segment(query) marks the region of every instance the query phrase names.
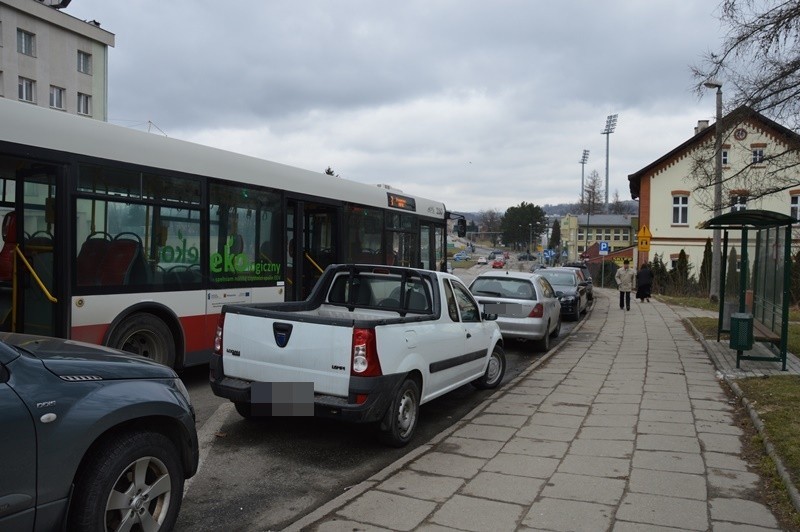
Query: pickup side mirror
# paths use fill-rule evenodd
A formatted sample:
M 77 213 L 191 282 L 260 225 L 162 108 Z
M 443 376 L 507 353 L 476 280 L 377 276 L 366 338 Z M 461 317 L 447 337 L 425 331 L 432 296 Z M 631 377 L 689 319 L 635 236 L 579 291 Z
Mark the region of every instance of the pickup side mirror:
M 498 316 L 497 314 L 491 314 L 489 313 L 483 312 L 482 311 L 481 316 L 484 321 L 493 321 L 497 320 Z

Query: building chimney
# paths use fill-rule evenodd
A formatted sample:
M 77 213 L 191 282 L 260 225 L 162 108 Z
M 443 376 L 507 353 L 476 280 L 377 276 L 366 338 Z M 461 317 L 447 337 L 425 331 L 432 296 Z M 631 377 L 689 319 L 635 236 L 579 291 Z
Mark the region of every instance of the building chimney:
M 709 127 L 709 120 L 698 120 L 697 126 L 695 128 L 694 133 L 695 135 L 699 133 L 705 129 Z

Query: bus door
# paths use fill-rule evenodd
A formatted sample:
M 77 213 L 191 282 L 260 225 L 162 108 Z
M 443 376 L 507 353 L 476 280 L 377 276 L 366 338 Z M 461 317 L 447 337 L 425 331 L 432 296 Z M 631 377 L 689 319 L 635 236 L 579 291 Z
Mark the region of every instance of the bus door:
M 303 300 L 308 296 L 325 268 L 339 260 L 337 216 L 337 207 L 309 202 L 288 200 L 286 226 L 288 244 L 286 274 L 286 300 Z
M 3 330 L 42 335 L 63 335 L 65 327 L 57 327 L 57 305 L 55 272 L 60 270 L 54 265 L 56 224 L 56 183 L 59 167 L 32 161 L 0 157 L 0 171 L 2 175 L 2 189 L 6 189 L 11 183 L 7 181 L 6 164 L 12 161 L 15 168 L 14 196 L 15 206 L 3 216 L 3 248 L 0 254 L 0 314 Z M 15 302 L 15 308 L 6 305 L 6 295 L 11 293 L 11 303 Z M 18 246 L 24 257 L 24 262 L 13 249 Z M 16 279 L 12 276 L 16 265 Z

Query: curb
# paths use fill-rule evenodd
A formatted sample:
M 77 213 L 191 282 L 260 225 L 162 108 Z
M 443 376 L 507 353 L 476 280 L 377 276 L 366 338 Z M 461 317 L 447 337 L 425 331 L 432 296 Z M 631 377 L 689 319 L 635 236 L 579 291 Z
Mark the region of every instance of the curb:
M 520 381 L 559 352 L 569 342 L 569 335 L 557 346 L 551 349 L 537 360 L 532 363 L 504 386 L 488 397 L 458 421 L 437 435 L 377 473 L 356 485 L 351 487 L 344 493 L 329 501 L 310 513 L 284 528 L 283 532 L 300 532 L 367 491 L 373 488 L 392 474 L 402 468 L 409 462 L 430 451 L 441 441 L 470 422 L 497 398 L 509 393 Z M 593 311 L 595 303 L 593 302 L 581 321 L 571 330 L 570 335 L 582 329 Z
M 691 320 L 682 317 L 682 320 L 690 326 L 694 335 L 702 344 L 707 354 L 714 364 L 716 368 L 722 375 L 723 379 L 733 391 L 737 397 L 745 407 L 751 420 L 762 439 L 767 454 L 773 461 L 780 477 L 784 485 L 787 490 L 792 504 L 796 511 L 800 513 L 800 493 L 794 484 L 788 472 L 774 446 L 767 437 L 764 425 L 757 412 L 736 382 L 736 379 L 722 373 L 715 359 L 711 354 L 711 349 L 703 336 L 695 327 Z

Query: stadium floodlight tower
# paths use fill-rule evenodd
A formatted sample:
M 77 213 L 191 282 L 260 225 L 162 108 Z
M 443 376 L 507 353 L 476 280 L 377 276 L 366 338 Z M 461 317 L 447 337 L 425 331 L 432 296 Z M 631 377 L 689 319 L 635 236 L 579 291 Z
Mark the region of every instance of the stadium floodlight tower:
M 584 176 L 585 164 L 587 164 L 589 156 L 589 149 L 584 149 L 581 159 L 579 162 L 582 166 L 581 189 L 581 193 L 580 195 L 582 204 L 584 202 L 585 186 Z
M 611 115 L 608 115 L 605 128 L 600 134 L 606 135 L 606 157 L 605 180 L 605 209 L 608 213 L 609 189 L 609 140 L 610 134 L 614 133 L 617 124 L 618 114 Z

